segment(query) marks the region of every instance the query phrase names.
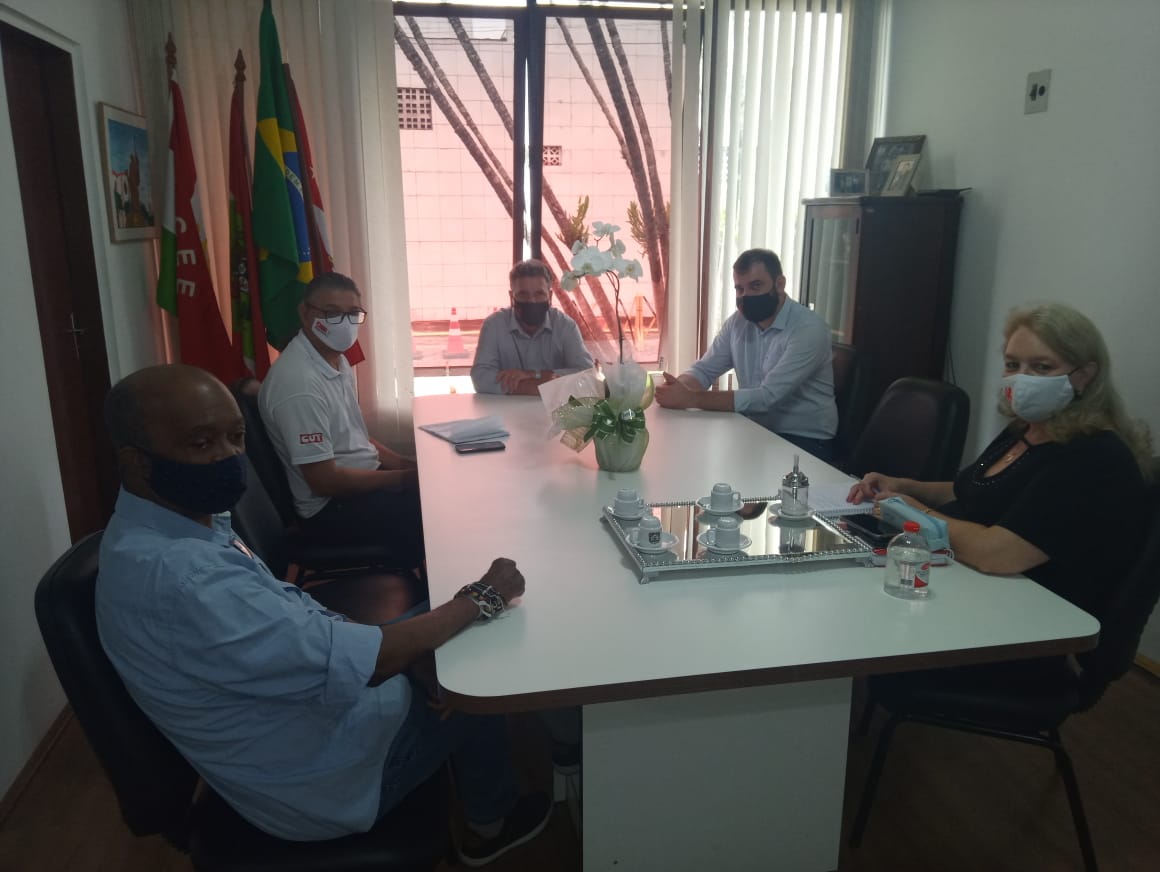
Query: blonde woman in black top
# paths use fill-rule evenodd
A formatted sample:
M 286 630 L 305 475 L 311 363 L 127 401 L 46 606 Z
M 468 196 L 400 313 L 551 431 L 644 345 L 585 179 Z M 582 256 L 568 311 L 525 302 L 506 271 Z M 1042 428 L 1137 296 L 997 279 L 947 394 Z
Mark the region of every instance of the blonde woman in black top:
M 849 500 L 854 503 L 898 495 L 913 507 L 946 520 L 955 559 L 992 574 L 1024 574 L 1099 617 L 1108 583 L 1117 580 L 1128 567 L 1132 550 L 1098 546 L 1087 533 L 1103 529 L 1107 517 L 1117 517 L 1116 539 L 1129 543 L 1143 531 L 1132 508 L 1142 496 L 1151 468 L 1151 444 L 1146 426 L 1129 418 L 1112 382 L 1108 350 L 1096 326 L 1083 314 L 1064 304 L 1047 303 L 1012 311 L 1004 327 L 1004 375 L 1000 390 L 1000 411 L 1014 419 L 968 468 L 952 482 L 924 482 L 869 473 L 851 489 Z

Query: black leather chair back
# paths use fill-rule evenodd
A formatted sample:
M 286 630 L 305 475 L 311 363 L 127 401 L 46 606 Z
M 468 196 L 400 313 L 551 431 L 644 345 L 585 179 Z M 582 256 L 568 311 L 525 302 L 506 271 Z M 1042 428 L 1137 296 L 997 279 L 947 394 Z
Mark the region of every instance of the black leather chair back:
M 187 815 L 197 778 L 195 771 L 137 707 L 101 646 L 95 616 L 95 585 L 102 532 L 96 532 L 76 543 L 44 575 L 35 592 L 36 616 L 48 653 L 75 715 L 115 790 L 123 819 L 135 835 L 163 834 L 174 845 L 185 848 Z
M 832 362 L 835 400 L 838 412 L 838 428 L 834 441 L 834 456 L 839 468 L 847 460 L 863 426 L 867 410 L 868 392 L 868 369 L 866 357 L 851 345 L 834 342 L 832 346 Z
M 873 470 L 888 475 L 928 481 L 946 481 L 954 478 L 960 465 L 970 411 L 970 397 L 960 388 L 945 382 L 909 377 L 895 381 L 881 398 L 862 431 L 847 466 L 847 471 L 859 477 Z
M 1142 509 L 1149 519 L 1145 539 L 1131 570 L 1118 586 L 1102 616 L 1099 644 L 1094 650 L 1076 655 L 1082 670 L 1080 685 L 1081 697 L 1079 709 L 1085 711 L 1097 702 L 1108 685 L 1124 675 L 1132 667 L 1143 631 L 1160 597 L 1160 484 L 1153 483 L 1148 490 Z
M 253 469 L 261 480 L 267 494 L 276 509 L 284 527 L 290 527 L 297 522 L 292 495 L 285 470 L 262 420 L 258 403 L 258 381 L 252 378 L 244 378 L 234 383 L 231 388 L 245 420 L 246 428 L 246 451 Z
M 245 459 L 247 467 L 247 489 L 231 513 L 231 524 L 238 536 L 262 559 L 277 578 L 285 578 L 289 568 L 290 560 L 287 545 L 287 532 L 282 520 L 261 479 L 254 469 L 253 464 L 247 455 Z

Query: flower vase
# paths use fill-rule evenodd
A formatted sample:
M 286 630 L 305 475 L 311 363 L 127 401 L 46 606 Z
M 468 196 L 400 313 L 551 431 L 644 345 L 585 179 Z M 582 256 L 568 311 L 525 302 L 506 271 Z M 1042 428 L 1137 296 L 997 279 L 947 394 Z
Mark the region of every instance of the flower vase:
M 638 470 L 649 443 L 649 432 L 643 428 L 630 443 L 613 434 L 603 439 L 599 438 L 593 439 L 598 467 L 602 470 L 613 472 L 626 472 Z

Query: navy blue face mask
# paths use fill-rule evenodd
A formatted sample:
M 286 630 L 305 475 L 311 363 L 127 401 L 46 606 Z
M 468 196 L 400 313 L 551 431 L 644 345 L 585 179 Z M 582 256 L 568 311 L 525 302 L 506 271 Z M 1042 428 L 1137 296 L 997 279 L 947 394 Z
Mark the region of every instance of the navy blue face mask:
M 772 316 L 776 310 L 780 299 L 777 294 L 771 292 L 763 294 L 738 297 L 738 305 L 742 314 L 746 319 L 754 323 L 759 323 L 766 320 Z
M 234 455 L 210 464 L 194 464 L 171 460 L 140 448 L 150 459 L 152 468 L 147 480 L 156 495 L 194 514 L 215 514 L 229 510 L 237 503 L 246 489 L 247 473 L 243 455 Z

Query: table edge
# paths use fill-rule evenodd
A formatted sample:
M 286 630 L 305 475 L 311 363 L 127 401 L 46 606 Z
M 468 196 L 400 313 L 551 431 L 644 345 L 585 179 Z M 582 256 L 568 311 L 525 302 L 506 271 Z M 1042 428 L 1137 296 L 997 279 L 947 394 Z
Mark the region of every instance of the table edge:
M 1098 629 L 1093 635 L 1060 638 L 1031 643 L 1014 643 L 989 647 L 956 649 L 925 654 L 910 654 L 677 677 L 498 696 L 476 696 L 457 692 L 441 686 L 446 700 L 453 708 L 470 713 L 485 714 L 511 713 L 720 690 L 938 668 L 1081 653 L 1096 647 L 1100 635 Z

